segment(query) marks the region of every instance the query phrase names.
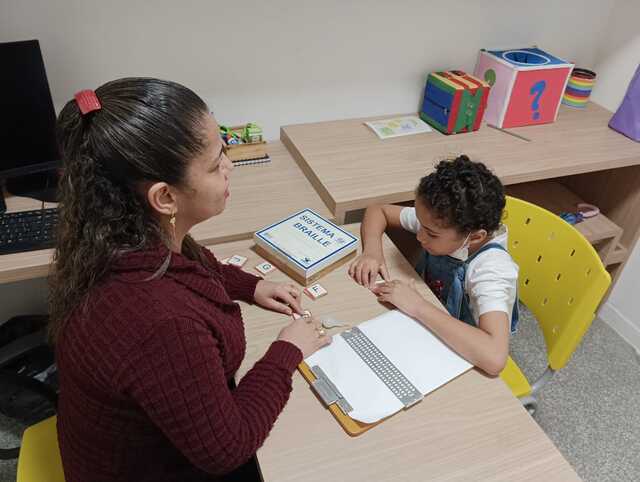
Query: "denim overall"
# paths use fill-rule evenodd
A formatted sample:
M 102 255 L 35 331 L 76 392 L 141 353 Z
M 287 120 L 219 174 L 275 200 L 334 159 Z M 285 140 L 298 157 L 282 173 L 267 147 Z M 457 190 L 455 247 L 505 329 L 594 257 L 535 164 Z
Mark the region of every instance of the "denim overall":
M 464 284 L 467 267 L 472 260 L 481 253 L 489 249 L 499 249 L 506 251 L 504 247 L 497 243 L 487 243 L 465 261 L 448 256 L 434 256 L 424 251 L 416 267 L 416 271 L 421 275 L 429 287 L 445 306 L 450 315 L 473 326 L 477 326 L 470 308 L 469 296 L 464 290 Z M 511 333 L 515 332 L 519 317 L 517 295 L 511 317 Z

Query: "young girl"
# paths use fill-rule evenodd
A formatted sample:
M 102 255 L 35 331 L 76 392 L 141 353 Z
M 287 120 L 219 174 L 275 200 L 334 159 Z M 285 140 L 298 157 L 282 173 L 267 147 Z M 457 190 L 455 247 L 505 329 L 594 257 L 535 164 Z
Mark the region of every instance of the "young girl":
M 187 233 L 194 225 L 223 212 L 230 193 L 231 163 L 223 152 L 219 129 L 206 104 L 193 92 L 178 84 L 145 77 L 111 81 L 94 91 L 83 91 L 65 105 L 58 119 L 58 136 L 65 167 L 61 182 L 60 229 L 50 288 L 51 335 L 55 343 L 60 382 L 58 413 L 58 437 L 66 481 L 202 481 L 233 472 L 236 480 L 259 480 L 257 469 L 248 462 L 263 442 L 288 399 L 292 384 L 292 374 L 302 359 L 329 342 L 319 324 L 303 318 L 286 326 L 264 355 L 235 387 L 234 377 L 244 357 L 246 344 L 238 298 L 291 316 L 292 310 L 301 313 L 300 294 L 294 285 L 269 282 L 232 266 L 219 263 L 211 252 L 197 244 Z
M 492 375 L 498 375 L 504 367 L 508 356 L 509 334 L 514 330 L 518 318 L 516 297 L 518 268 L 507 252 L 507 229 L 501 222 L 505 201 L 504 190 L 500 180 L 481 163 L 473 162 L 464 154 L 455 159 L 439 162 L 435 171 L 421 179 L 416 191 L 415 208 L 390 205 L 378 205 L 367 207 L 361 229 L 363 252 L 350 266 L 349 273 L 356 282 L 370 288 L 381 301 L 390 303 L 422 323 L 468 361 Z M 445 306 L 448 312 L 443 312 L 420 295 L 413 284 L 398 280 L 391 280 L 384 260 L 381 241 L 382 235 L 387 227 L 400 228 L 415 233 L 424 253 L 416 269 Z M 384 280 L 382 284 L 374 283 L 379 273 Z

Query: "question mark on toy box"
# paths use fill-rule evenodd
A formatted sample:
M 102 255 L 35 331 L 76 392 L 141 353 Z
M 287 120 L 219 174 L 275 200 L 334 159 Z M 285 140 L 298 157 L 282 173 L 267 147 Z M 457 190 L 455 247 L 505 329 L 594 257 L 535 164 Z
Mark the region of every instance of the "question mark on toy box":
M 530 90 L 530 94 L 535 96 L 534 97 L 531 107 L 533 111 L 533 119 L 538 120 L 540 116 L 539 107 L 539 101 L 541 96 L 546 88 L 546 80 L 540 80 L 532 86 Z

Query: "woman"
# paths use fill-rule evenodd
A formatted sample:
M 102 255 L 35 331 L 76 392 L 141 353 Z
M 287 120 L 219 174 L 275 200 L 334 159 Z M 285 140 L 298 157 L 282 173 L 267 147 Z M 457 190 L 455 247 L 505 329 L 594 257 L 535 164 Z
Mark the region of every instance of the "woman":
M 236 298 L 287 314 L 301 313 L 300 294 L 293 284 L 275 284 L 219 262 L 187 234 L 193 226 L 223 212 L 229 193 L 229 175 L 233 166 L 223 153 L 217 125 L 204 102 L 193 92 L 177 83 L 145 78 L 132 78 L 112 81 L 94 91 L 82 91 L 62 109 L 58 121 L 58 137 L 65 168 L 61 184 L 59 237 L 50 284 L 51 335 L 55 344 L 60 380 L 58 434 L 66 481 L 170 481 L 212 480 L 249 462 L 266 437 L 289 396 L 293 371 L 302 359 L 330 341 L 314 320 L 300 319 L 284 328 L 265 354 L 235 387 L 233 380 L 245 353 L 244 328 Z

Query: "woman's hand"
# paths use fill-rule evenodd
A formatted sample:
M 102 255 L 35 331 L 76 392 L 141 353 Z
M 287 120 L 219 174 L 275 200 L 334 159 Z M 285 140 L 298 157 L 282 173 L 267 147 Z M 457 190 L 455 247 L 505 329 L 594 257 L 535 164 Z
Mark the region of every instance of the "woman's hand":
M 363 253 L 354 260 L 349 267 L 349 274 L 357 283 L 370 289 L 374 288 L 377 277 L 379 273 L 385 281 L 389 281 L 390 278 L 383 255 L 377 256 Z
M 264 280 L 260 280 L 255 287 L 254 299 L 257 304 L 267 309 L 290 315 L 295 312 L 301 315 L 303 314 L 301 303 L 301 292 L 293 283 L 276 283 Z
M 327 335 L 319 322 L 310 316 L 303 316 L 282 329 L 278 336 L 278 340 L 290 342 L 300 349 L 305 359 L 314 353 L 320 348 L 331 343 L 332 338 Z
M 395 280 L 376 285 L 371 291 L 377 296 L 380 301 L 392 304 L 405 313 L 413 318 L 417 317 L 419 308 L 427 302 L 420 294 L 416 288 L 414 279 L 407 282 L 398 280 Z

